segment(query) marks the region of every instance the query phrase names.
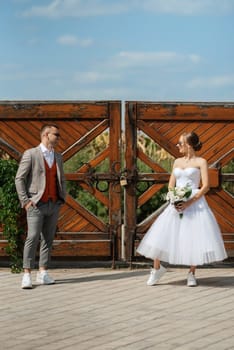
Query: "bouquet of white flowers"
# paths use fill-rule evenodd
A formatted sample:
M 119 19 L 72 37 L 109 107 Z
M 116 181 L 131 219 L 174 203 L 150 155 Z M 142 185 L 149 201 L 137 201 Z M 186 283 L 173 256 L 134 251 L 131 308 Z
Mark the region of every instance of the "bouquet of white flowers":
M 169 190 L 166 196 L 166 199 L 170 201 L 171 204 L 176 205 L 187 200 L 190 196 L 192 192 L 192 188 L 187 185 L 188 186 L 180 187 L 176 187 L 172 189 L 169 189 Z M 179 213 L 181 219 L 183 217 L 183 213 Z

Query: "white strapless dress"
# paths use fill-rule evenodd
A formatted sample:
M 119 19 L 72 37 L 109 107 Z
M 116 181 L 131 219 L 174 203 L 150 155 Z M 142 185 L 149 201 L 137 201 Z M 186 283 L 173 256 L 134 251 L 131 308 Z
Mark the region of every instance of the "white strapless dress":
M 137 252 L 146 257 L 153 259 L 158 259 L 172 264 L 181 265 L 201 265 L 224 260 L 227 256 L 219 226 L 204 196 L 203 196 L 182 212 L 184 217 L 180 218 L 179 213 L 171 203 L 165 209 L 154 222 L 138 246 Z M 200 177 L 200 168 L 176 168 L 173 170 L 176 178 L 176 186 L 181 187 L 188 185 L 192 188 L 192 196 L 199 191 Z

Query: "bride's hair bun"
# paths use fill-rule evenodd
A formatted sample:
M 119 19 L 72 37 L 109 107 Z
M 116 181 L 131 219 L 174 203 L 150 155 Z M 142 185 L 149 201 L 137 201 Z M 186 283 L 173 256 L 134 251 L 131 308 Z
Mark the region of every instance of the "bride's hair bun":
M 198 135 L 194 132 L 190 132 L 192 133 L 187 133 L 185 137 L 186 137 L 186 140 L 189 145 L 192 146 L 195 151 L 199 151 L 202 147 L 202 143 L 200 141 Z

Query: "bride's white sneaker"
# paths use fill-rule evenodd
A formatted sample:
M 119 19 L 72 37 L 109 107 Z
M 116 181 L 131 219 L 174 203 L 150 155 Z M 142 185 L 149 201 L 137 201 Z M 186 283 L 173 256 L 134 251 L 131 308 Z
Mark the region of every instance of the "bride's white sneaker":
M 192 272 L 189 272 L 187 278 L 187 286 L 192 287 L 197 286 L 197 282 L 195 276 Z
M 150 272 L 150 275 L 147 281 L 147 285 L 150 286 L 151 286 L 155 285 L 164 274 L 167 271 L 161 264 L 159 269 L 155 269 L 153 267 Z

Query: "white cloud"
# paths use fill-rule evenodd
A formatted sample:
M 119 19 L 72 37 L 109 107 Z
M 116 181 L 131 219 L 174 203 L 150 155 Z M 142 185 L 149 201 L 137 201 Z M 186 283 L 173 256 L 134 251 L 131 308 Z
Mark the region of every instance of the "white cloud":
M 144 10 L 157 13 L 165 13 L 186 15 L 209 14 L 222 14 L 220 13 L 227 14 L 231 12 L 229 11 L 234 11 L 234 4 L 232 0 L 222 0 L 224 1 L 216 0 L 172 0 L 168 1 L 162 0 L 146 0 L 141 3 Z
M 57 40 L 58 43 L 62 45 L 73 46 L 77 46 L 87 47 L 91 45 L 92 45 L 92 39 L 80 39 L 73 35 L 62 35 L 64 36 L 60 36 Z
M 200 62 L 201 61 L 201 57 L 199 55 L 193 54 L 189 54 L 188 57 L 191 62 L 195 63 L 195 64 Z
M 32 38 L 28 40 L 27 43 L 31 46 L 37 45 L 39 43 L 39 39 L 37 38 Z
M 52 1 L 49 5 L 45 6 L 32 6 L 30 9 L 23 12 L 23 15 L 27 17 L 41 16 L 44 17 L 56 17 L 56 13 L 58 9 L 61 5 L 61 1 L 59 0 L 54 0 L 56 1 Z
M 66 91 L 66 96 L 64 97 L 68 99 L 83 100 L 125 100 L 130 98 L 133 96 L 134 92 L 132 88 L 120 87 L 109 87 L 105 86 L 107 87 L 89 87 L 85 89 L 84 87 L 70 89 Z
M 119 14 L 125 12 L 128 8 L 124 1 L 120 1 L 114 4 L 106 0 L 53 0 L 49 5 L 45 6 L 33 6 L 28 10 L 23 13 L 24 16 L 39 16 L 55 18 L 66 17 L 78 17 L 95 16 L 115 14 Z
M 0 66 L 0 81 L 22 81 L 25 83 L 26 79 L 28 81 L 38 81 L 43 80 L 43 81 L 47 80 L 64 79 L 64 75 L 65 75 L 62 71 L 56 70 L 47 69 L 39 70 L 33 70 L 31 71 L 27 69 L 20 65 L 13 65 L 8 65 Z
M 23 3 L 21 4 L 26 3 L 32 1 L 30 0 L 12 0 L 12 2 L 18 4 L 18 3 L 20 4 Z
M 86 84 L 99 82 L 104 81 L 118 80 L 120 79 L 120 75 L 115 73 L 105 71 L 104 73 L 100 71 L 89 71 L 85 72 L 76 72 L 73 77 L 75 81 Z
M 232 74 L 228 75 L 225 75 L 209 77 L 201 77 L 190 80 L 187 84 L 188 87 L 191 88 L 216 88 L 228 86 L 234 86 L 234 75 Z
M 106 83 L 110 85 L 114 83 L 116 84 L 123 83 L 127 78 L 133 81 L 143 75 L 142 79 L 145 80 L 146 76 L 153 77 L 157 71 L 157 76 L 160 73 L 164 74 L 161 68 L 164 67 L 166 72 L 171 71 L 180 72 L 185 69 L 190 69 L 201 61 L 201 57 L 195 54 L 189 54 L 185 55 L 174 52 L 165 52 L 123 51 L 110 58 L 100 64 L 96 64 L 94 70 L 86 71 L 78 71 L 73 74 L 73 80 L 75 83 L 87 85 L 94 85 Z M 149 85 L 151 80 L 147 80 Z M 155 86 L 155 80 L 153 79 L 153 83 Z
M 96 64 L 93 70 L 82 71 L 78 71 L 72 74 L 72 79 L 74 84 L 95 86 L 107 84 L 113 85 L 114 84 L 126 84 L 126 78 L 132 82 L 139 79 L 143 79 L 144 82 L 148 75 L 147 84 L 150 85 L 151 78 L 157 73 L 157 77 L 160 71 L 163 75 L 161 67 L 163 66 L 166 72 L 174 70 L 176 72 L 184 70 L 186 66 L 189 70 L 195 64 L 199 63 L 201 59 L 200 56 L 193 54 L 184 55 L 174 52 L 145 52 L 123 51 L 110 58 L 100 64 Z M 154 86 L 155 86 L 155 80 L 151 79 Z
M 112 64 L 116 67 L 122 68 L 138 66 L 141 67 L 146 66 L 150 66 L 165 65 L 175 63 L 175 64 L 188 63 L 196 64 L 200 62 L 202 58 L 198 55 L 192 54 L 181 54 L 174 52 L 169 51 L 161 52 L 126 51 L 122 51 L 112 59 Z
M 193 15 L 202 14 L 230 14 L 230 12 L 234 12 L 234 0 L 172 0 L 168 1 L 164 0 L 120 0 L 116 1 L 104 0 L 54 0 L 45 6 L 33 6 L 24 12 L 23 15 L 31 17 L 35 16 L 39 16 L 52 18 L 71 17 L 100 16 L 127 13 L 125 12 L 131 13 L 134 11 L 144 11 L 152 13 L 165 14 Z

